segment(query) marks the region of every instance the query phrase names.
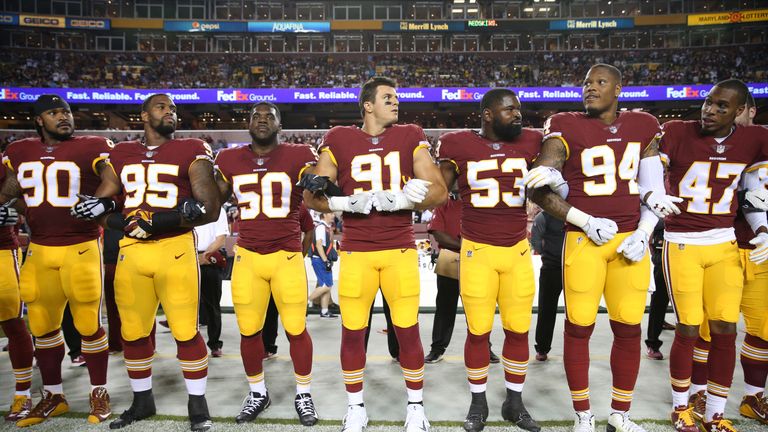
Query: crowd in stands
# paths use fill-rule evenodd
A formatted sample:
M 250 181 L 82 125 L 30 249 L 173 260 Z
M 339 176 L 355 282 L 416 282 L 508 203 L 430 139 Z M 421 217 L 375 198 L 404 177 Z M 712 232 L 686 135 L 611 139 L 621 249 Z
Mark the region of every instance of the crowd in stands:
M 647 85 L 712 83 L 730 77 L 738 77 L 747 82 L 760 82 L 768 79 L 768 59 L 764 47 L 741 46 L 717 48 L 560 52 L 517 52 L 486 54 L 401 54 L 358 56 L 341 55 L 285 56 L 278 57 L 249 54 L 229 54 L 89 53 L 85 62 L 83 52 L 20 50 L 8 50 L 0 61 L 0 86 L 95 88 L 162 88 L 357 87 L 373 74 L 382 74 L 395 78 L 401 87 L 468 86 L 567 86 L 578 85 L 589 65 L 599 62 L 613 64 L 624 71 L 624 85 Z

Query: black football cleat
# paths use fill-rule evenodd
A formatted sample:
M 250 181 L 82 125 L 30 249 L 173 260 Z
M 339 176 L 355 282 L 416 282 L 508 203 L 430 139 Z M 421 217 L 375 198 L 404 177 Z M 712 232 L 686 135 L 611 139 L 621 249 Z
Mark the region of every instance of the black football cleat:
M 483 430 L 489 413 L 485 391 L 481 393 L 472 393 L 472 399 L 467 416 L 463 425 L 464 430 L 468 432 L 479 432 Z
M 299 417 L 301 424 L 305 426 L 314 426 L 318 421 L 318 416 L 310 393 L 302 393 L 295 396 L 295 409 Z
M 504 420 L 512 422 L 522 429 L 532 432 L 540 432 L 540 426 L 535 422 L 527 411 L 523 403 L 521 392 L 517 392 L 509 389 L 507 389 L 507 396 L 502 405 L 501 413 Z
M 205 432 L 212 429 L 212 423 L 206 400 L 205 395 L 189 395 L 188 406 L 188 411 L 190 423 L 190 430 L 194 432 Z
M 118 418 L 109 424 L 109 429 L 120 429 L 133 423 L 150 417 L 156 415 L 156 410 L 152 389 L 134 393 L 133 401 L 128 410 L 124 411 Z
M 235 421 L 239 424 L 254 421 L 260 413 L 270 406 L 271 402 L 268 392 L 263 395 L 257 392 L 249 392 L 244 400 L 240 413 L 236 416 Z

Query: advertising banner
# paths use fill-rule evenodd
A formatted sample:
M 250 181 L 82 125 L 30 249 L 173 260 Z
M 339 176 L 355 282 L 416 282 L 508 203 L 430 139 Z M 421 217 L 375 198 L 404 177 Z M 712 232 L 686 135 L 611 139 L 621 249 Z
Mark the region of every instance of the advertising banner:
M 208 33 L 219 32 L 223 32 L 242 33 L 247 31 L 247 27 L 246 22 L 222 21 L 185 20 L 175 21 L 164 20 L 163 30 L 170 32 L 204 32 Z
M 747 22 L 751 22 L 768 21 L 768 9 L 761 9 L 759 10 L 755 10 L 728 12 L 724 12 L 701 14 L 696 14 L 688 15 L 688 19 L 687 22 L 688 26 L 713 25 L 720 24 L 729 24 Z
M 634 27 L 634 19 L 630 18 L 618 18 L 616 19 L 581 19 L 559 20 L 554 20 L 549 22 L 549 30 L 591 30 L 614 29 L 626 29 Z
M 278 22 L 258 21 L 247 22 L 247 32 L 270 33 L 327 33 L 331 31 L 331 22 L 320 22 L 316 21 L 310 22 L 294 22 L 282 21 Z
M 61 16 L 28 15 L 19 15 L 19 25 L 24 26 L 58 28 L 66 28 L 66 22 L 65 17 Z
M 298 103 L 357 103 L 359 92 L 358 88 L 314 88 L 298 89 L 276 88 L 244 89 L 174 89 L 170 90 L 148 89 L 99 89 L 29 88 L 9 87 L 0 89 L 0 102 L 33 102 L 42 94 L 57 94 L 71 103 L 128 104 L 140 103 L 149 96 L 156 93 L 167 93 L 177 104 L 194 103 L 224 103 L 247 104 L 263 101 L 291 104 Z M 706 97 L 713 85 L 680 85 L 676 86 L 625 86 L 619 98 L 621 102 L 646 101 L 700 100 Z M 406 103 L 419 102 L 467 102 L 478 103 L 490 88 L 454 87 L 443 88 L 401 88 L 397 91 L 400 102 Z M 529 87 L 527 88 L 514 88 L 522 102 L 581 102 L 581 87 Z M 755 98 L 768 98 L 768 83 L 753 83 L 747 85 Z
M 19 17 L 17 14 L 13 14 L 3 13 L 4 14 L 0 14 L 0 25 L 14 25 L 14 26 L 19 24 Z
M 67 28 L 91 29 L 100 30 L 110 30 L 110 19 L 81 18 L 66 18 L 66 24 Z
M 466 21 L 384 21 L 382 31 L 407 32 L 460 32 L 465 30 Z

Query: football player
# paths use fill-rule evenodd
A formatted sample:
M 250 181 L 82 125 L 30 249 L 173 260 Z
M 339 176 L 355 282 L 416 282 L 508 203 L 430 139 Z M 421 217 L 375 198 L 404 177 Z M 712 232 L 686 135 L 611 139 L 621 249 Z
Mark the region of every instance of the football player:
M 20 297 L 18 280 L 21 261 L 19 245 L 15 226 L 19 219 L 18 211 L 11 204 L 0 205 L 0 268 L 6 269 L 0 274 L 0 325 L 8 340 L 8 351 L 13 370 L 16 385 L 13 401 L 8 413 L 5 417 L 6 421 L 15 421 L 25 418 L 32 408 L 31 387 L 33 352 L 33 346 L 31 337 L 22 316 L 22 305 Z M 5 166 L 0 163 L 0 185 L 4 182 L 6 174 Z
M 740 250 L 741 261 L 745 267 L 744 276 L 744 285 L 740 307 L 746 324 L 746 334 L 742 346 L 740 358 L 744 376 L 744 394 L 739 409 L 741 415 L 758 420 L 764 424 L 768 424 L 768 399 L 764 394 L 768 372 L 768 264 L 755 265 L 748 258 L 749 252 L 756 247 L 750 242 L 754 234 L 743 213 L 739 212 L 735 225 L 736 235 Z M 756 113 L 755 99 L 748 93 L 746 108 L 736 119 L 735 123 L 740 126 L 751 126 Z M 759 169 L 756 173 L 762 186 L 768 188 L 768 169 Z
M 744 284 L 741 303 L 741 310 L 747 323 L 747 332 L 742 346 L 741 359 L 745 380 L 745 395 L 739 408 L 742 415 L 768 423 L 768 403 L 762 395 L 768 372 L 768 335 L 762 331 L 768 304 L 764 302 L 768 299 L 768 264 L 757 265 L 749 260 L 749 252 L 756 247 L 748 242 L 753 239 L 754 233 L 750 223 L 755 223 L 754 215 L 740 211 L 737 215 L 734 227 L 744 272 Z M 704 418 L 706 406 L 706 396 L 708 369 L 708 357 L 711 344 L 710 332 L 707 319 L 705 315 L 699 329 L 699 336 L 694 347 L 689 401 L 688 405 L 693 408 L 694 417 L 700 421 Z M 754 98 L 749 93 L 745 110 L 736 118 L 735 123 L 742 126 L 752 125 L 756 110 Z M 757 182 L 765 189 L 768 176 L 765 170 L 751 170 L 744 176 L 757 175 Z
M 64 340 L 60 329 L 65 306 L 69 303 L 75 325 L 82 338 L 82 351 L 89 372 L 91 386 L 89 423 L 101 423 L 111 415 L 107 388 L 108 340 L 101 323 L 102 275 L 102 258 L 99 240 L 100 228 L 95 222 L 72 220 L 68 209 L 78 201 L 78 194 L 93 193 L 107 169 L 105 161 L 112 146 L 107 138 L 91 136 L 73 136 L 75 125 L 69 104 L 57 95 L 41 95 L 34 104 L 35 124 L 39 137 L 19 140 L 10 144 L 3 159 L 8 171 L 0 197 L 0 202 L 22 197 L 26 208 L 26 219 L 31 231 L 31 240 L 19 278 L 21 300 L 27 303 L 31 333 L 35 338 L 35 354 L 44 385 L 42 398 L 26 417 L 17 421 L 18 426 L 34 425 L 68 411 L 68 405 L 63 393 L 61 367 L 64 354 Z
M 644 313 L 650 277 L 650 266 L 647 251 L 648 240 L 659 218 L 647 207 L 641 207 L 640 190 L 646 190 L 652 207 L 661 214 L 677 211 L 674 202 L 679 200 L 664 193 L 663 169 L 657 150 L 659 123 L 647 113 L 617 110 L 622 86 L 621 72 L 611 65 L 597 64 L 590 68 L 583 83 L 583 101 L 585 112 L 556 113 L 546 121 L 541 153 L 525 180 L 531 199 L 550 214 L 567 222 L 563 259 L 563 275 L 566 311 L 564 350 L 564 365 L 576 416 L 574 431 L 594 431 L 594 417 L 590 410 L 589 377 L 589 340 L 593 330 L 601 297 L 605 298 L 614 339 L 611 352 L 612 390 L 611 413 L 608 420 L 608 431 L 643 431 L 628 416 L 639 368 L 641 335 L 640 322 Z M 566 180 L 570 190 L 566 201 L 549 189 Z
M 262 332 L 271 293 L 290 342 L 290 351 L 294 366 L 296 385 L 295 408 L 301 423 L 306 426 L 314 425 L 318 419 L 310 391 L 313 345 L 306 327 L 307 281 L 302 252 L 299 206 L 301 201 L 301 189 L 294 186 L 308 167 L 316 163 L 317 157 L 313 148 L 307 145 L 279 143 L 281 113 L 273 103 L 261 102 L 252 107 L 249 125 L 252 144 L 220 151 L 216 159 L 216 179 L 224 202 L 233 194 L 238 205 L 240 222 L 232 278 L 232 297 L 241 337 L 241 354 L 250 390 L 236 419 L 237 424 L 254 420 L 271 402 L 265 383 L 262 362 L 265 354 Z
M 305 201 L 308 207 L 321 212 L 343 212 L 344 227 L 340 257 L 339 300 L 342 320 L 341 365 L 348 398 L 348 410 L 343 422 L 343 431 L 358 432 L 365 428 L 368 421 L 363 398 L 363 379 L 365 363 L 365 336 L 371 305 L 380 286 L 392 312 L 392 318 L 401 351 L 399 358 L 408 393 L 406 428 L 407 432 L 426 431 L 429 427 L 423 405 L 424 356 L 418 330 L 419 286 L 418 261 L 412 224 L 412 210 L 438 206 L 447 199 L 447 190 L 441 175 L 429 152 L 430 146 L 422 129 L 414 125 L 397 125 L 399 104 L 394 81 L 384 77 L 372 77 L 363 86 L 358 99 L 364 126 L 334 127 L 324 136 L 316 171 L 303 179 Z
M 768 130 L 757 126 L 735 126 L 735 120 L 746 108 L 748 89 L 740 80 L 728 79 L 715 85 L 703 101 L 700 121 L 672 121 L 665 124 L 660 148 L 669 166 L 671 190 L 686 200 L 679 215 L 674 215 L 665 221 L 664 269 L 678 323 L 670 356 L 673 407 L 672 420 L 677 431 L 689 432 L 697 429 L 692 408 L 688 403 L 694 345 L 700 332 L 699 327 L 706 317 L 711 339 L 711 347 L 707 365 L 707 392 L 703 422 L 699 429 L 707 431 L 734 431 L 734 427 L 723 415 L 735 364 L 735 338 L 744 277 L 737 239 L 733 227 L 737 208 L 736 191 L 744 171 L 744 188 L 754 188 L 747 180 L 759 176 L 750 174 L 765 168 L 768 145 Z M 747 255 L 756 264 L 761 264 L 768 253 L 768 236 L 765 232 L 765 213 L 759 212 L 746 218 L 759 234 L 748 242 L 757 247 Z M 760 351 L 749 353 L 760 357 Z
M 535 432 L 540 429 L 523 404 L 522 393 L 529 357 L 528 337 L 535 286 L 533 266 L 527 236 L 527 219 L 524 177 L 541 148 L 542 134 L 532 129 L 522 128 L 521 102 L 513 91 L 506 89 L 492 89 L 485 94 L 481 102 L 481 132 L 468 130 L 453 132 L 441 136 L 438 148 L 438 161 L 446 184 L 452 184 L 457 179 L 462 201 L 459 285 L 468 327 L 464 356 L 472 399 L 464 426 L 466 432 L 482 431 L 488 415 L 486 388 L 489 364 L 489 340 L 497 304 L 505 335 L 502 357 L 507 395 L 501 411 L 503 418 L 524 429 Z
M 124 231 L 127 235 L 121 242 L 115 277 L 115 297 L 122 323 L 121 333 L 124 340 L 124 356 L 133 394 L 132 406 L 110 424 L 110 429 L 118 429 L 155 414 L 151 368 L 154 350 L 150 337 L 158 304 L 162 304 L 173 336 L 177 345 L 177 354 L 189 395 L 188 410 L 192 431 L 206 431 L 212 427 L 205 396 L 208 365 L 207 348 L 198 330 L 199 281 L 196 245 L 192 227 L 216 221 L 221 204 L 213 173 L 212 150 L 200 139 L 174 139 L 177 122 L 176 105 L 167 94 L 155 94 L 145 99 L 141 107 L 144 135 L 142 140 L 123 142 L 110 151 L 107 174 L 93 196 L 84 196 L 72 210 L 78 217 L 88 219 L 98 218 L 107 227 Z M 121 194 L 122 212 L 116 211 L 117 206 L 112 197 Z

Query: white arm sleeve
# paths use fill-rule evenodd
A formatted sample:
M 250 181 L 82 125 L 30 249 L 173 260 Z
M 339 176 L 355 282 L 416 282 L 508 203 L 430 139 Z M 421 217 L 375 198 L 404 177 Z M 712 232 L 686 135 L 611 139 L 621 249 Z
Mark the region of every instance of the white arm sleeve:
M 645 205 L 641 205 L 640 212 L 640 218 L 637 229 L 643 231 L 649 235 L 653 232 L 658 222 L 659 218 Z
M 641 159 L 639 163 L 638 181 L 638 185 L 642 200 L 647 192 L 656 192 L 666 196 L 666 192 L 664 184 L 664 169 L 659 155 Z

